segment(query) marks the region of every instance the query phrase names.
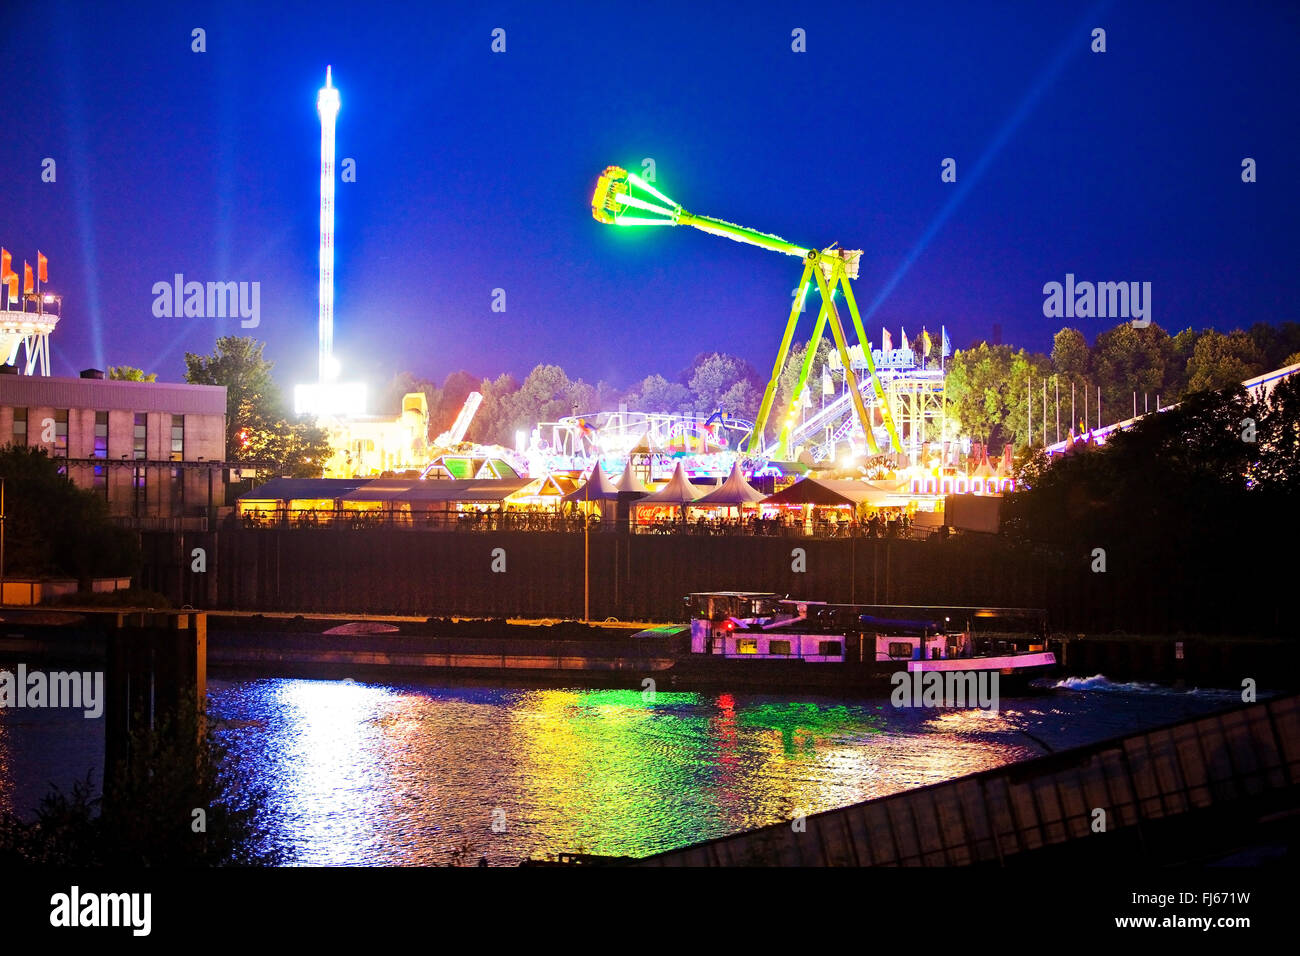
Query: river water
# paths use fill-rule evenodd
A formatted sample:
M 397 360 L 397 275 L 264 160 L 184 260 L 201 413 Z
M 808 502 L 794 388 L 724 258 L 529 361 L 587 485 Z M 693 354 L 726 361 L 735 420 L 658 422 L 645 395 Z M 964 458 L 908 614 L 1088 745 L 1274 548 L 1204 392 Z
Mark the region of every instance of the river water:
M 1175 691 L 1148 685 L 1118 685 L 1099 678 L 1064 681 L 1030 697 L 1002 700 L 1000 711 L 895 709 L 887 698 L 846 701 L 812 695 L 658 693 L 649 701 L 638 691 L 276 679 L 209 680 L 209 710 L 220 719 L 240 779 L 266 790 L 268 838 L 290 852 L 297 864 L 443 864 L 459 858 L 499 865 L 566 851 L 639 856 L 948 779 L 1225 707 L 1240 698 L 1232 691 Z M 96 782 L 102 769 L 103 723 L 70 711 L 0 710 L 0 806 L 27 816 L 52 782 L 64 788 L 93 769 Z

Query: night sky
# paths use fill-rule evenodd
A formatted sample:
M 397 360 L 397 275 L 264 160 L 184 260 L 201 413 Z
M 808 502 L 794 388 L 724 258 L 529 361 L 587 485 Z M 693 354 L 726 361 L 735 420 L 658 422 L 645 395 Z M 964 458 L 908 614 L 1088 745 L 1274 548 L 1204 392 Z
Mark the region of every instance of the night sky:
M 54 374 L 129 363 L 180 381 L 185 351 L 210 352 L 218 334 L 251 334 L 265 340 L 282 386 L 315 377 L 319 129 L 315 98 L 329 63 L 342 99 L 336 152 L 356 160 L 357 182 L 337 185 L 336 347 L 347 377 L 379 389 L 401 369 L 437 379 L 460 367 L 485 376 L 555 362 L 573 376 L 628 386 L 653 371 L 674 377 L 701 351 L 727 350 L 769 370 L 800 267 L 796 260 L 685 229 L 621 230 L 594 222 L 587 203 L 603 167 L 655 159 L 658 187 L 688 208 L 806 243 L 865 249 L 857 296 L 877 347 L 881 323 L 912 334 L 946 325 L 957 348 L 1001 329 L 1003 341 L 1046 351 L 1061 321 L 1043 317 L 1043 284 L 1073 272 L 1080 280 L 1152 282 L 1153 320 L 1169 330 L 1293 319 L 1300 245 L 1297 113 L 1300 19 L 1296 4 L 895 4 L 825 3 L 483 4 L 322 2 L 275 14 L 267 3 L 224 3 L 4 4 L 0 19 L 0 91 L 6 108 L 0 145 L 0 241 L 20 262 L 44 251 L 67 315 L 52 339 Z M 180 271 L 188 280 L 261 282 L 261 327 L 244 331 L 237 319 L 155 319 L 152 286 Z M 1107 53 L 1089 52 L 1093 27 L 1106 28 Z M 957 184 L 940 182 L 943 158 L 957 159 Z M 1241 182 L 1242 158 L 1258 161 L 1258 183 Z M 507 53 L 490 52 L 493 28 L 506 29 Z M 192 28 L 205 28 L 207 53 L 191 52 Z M 807 53 L 791 52 L 792 29 L 806 29 Z M 56 158 L 57 182 L 41 182 L 43 158 Z M 1115 321 L 1077 320 L 1089 338 Z M 507 312 L 492 312 L 492 289 L 506 289 Z

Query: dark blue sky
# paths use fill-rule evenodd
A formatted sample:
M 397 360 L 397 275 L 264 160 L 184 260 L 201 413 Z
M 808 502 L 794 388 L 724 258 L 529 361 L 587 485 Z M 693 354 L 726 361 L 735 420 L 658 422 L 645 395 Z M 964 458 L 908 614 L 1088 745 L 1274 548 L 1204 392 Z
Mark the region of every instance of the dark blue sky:
M 2 243 L 20 261 L 44 250 L 68 314 L 53 339 L 55 375 L 94 365 L 131 363 L 179 380 L 184 350 L 207 352 L 221 333 L 262 337 L 283 385 L 315 376 L 318 124 L 314 100 L 329 62 L 342 98 L 337 155 L 357 160 L 357 182 L 337 186 L 336 348 L 352 377 L 378 388 L 400 369 L 438 378 L 461 366 L 483 376 L 557 362 L 571 375 L 625 386 L 653 371 L 674 376 L 701 350 L 731 351 L 769 369 L 799 270 L 798 261 L 685 229 L 618 231 L 590 218 L 589 191 L 603 166 L 656 159 L 659 187 L 691 210 L 766 230 L 800 243 L 865 249 L 857 296 L 877 345 L 880 325 L 947 328 L 959 348 L 1001 326 L 1004 340 L 1046 351 L 1059 322 L 1042 316 L 1043 284 L 1073 272 L 1081 279 L 1151 281 L 1154 320 L 1170 330 L 1292 319 L 1300 247 L 1297 112 L 1300 18 L 1295 4 L 858 4 L 483 4 L 326 2 L 277 6 L 229 1 L 210 4 L 6 4 L 0 20 Z M 154 319 L 152 285 L 179 271 L 188 279 L 260 281 L 261 327 L 246 334 L 236 319 Z M 1106 28 L 1108 53 L 1089 52 L 1091 28 Z M 957 158 L 958 183 L 940 182 L 942 158 Z M 207 53 L 191 53 L 191 28 L 207 29 Z M 1240 162 L 1257 159 L 1259 182 L 1242 184 Z M 507 53 L 490 52 L 492 28 L 507 29 Z M 41 160 L 57 159 L 57 183 L 41 183 Z M 807 30 L 807 53 L 790 52 L 793 28 Z M 491 289 L 507 290 L 507 312 L 491 312 Z M 1090 337 L 1113 321 L 1077 321 Z

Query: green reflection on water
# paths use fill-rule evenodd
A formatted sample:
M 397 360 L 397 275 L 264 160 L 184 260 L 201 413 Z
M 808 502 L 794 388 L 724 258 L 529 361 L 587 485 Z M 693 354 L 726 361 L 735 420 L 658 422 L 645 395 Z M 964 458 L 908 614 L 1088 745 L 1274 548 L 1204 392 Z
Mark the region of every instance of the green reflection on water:
M 524 793 L 519 802 L 534 809 L 525 824 L 547 831 L 562 845 L 591 853 L 642 853 L 696 841 L 837 804 L 817 773 L 789 773 L 790 764 L 818 764 L 834 758 L 833 739 L 881 732 L 883 719 L 860 708 L 812 703 L 739 702 L 730 694 L 658 693 L 652 697 L 630 690 L 544 690 L 527 693 L 513 711 L 512 746 L 517 748 L 510 784 Z

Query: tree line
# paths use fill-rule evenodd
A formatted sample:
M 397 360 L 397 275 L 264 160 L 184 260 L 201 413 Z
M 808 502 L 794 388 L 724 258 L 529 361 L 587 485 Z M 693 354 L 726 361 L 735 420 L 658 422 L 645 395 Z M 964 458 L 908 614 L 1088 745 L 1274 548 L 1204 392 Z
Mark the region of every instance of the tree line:
M 1066 327 L 1055 333 L 1051 355 L 980 340 L 946 358 L 948 415 L 956 420 L 958 432 L 997 447 L 1009 442 L 1020 446 L 1042 444 L 1042 401 L 1045 382 L 1048 396 L 1048 442 L 1054 441 L 1058 393 L 1062 437 L 1071 424 L 1070 400 L 1073 393 L 1076 434 L 1087 406 L 1086 428 L 1097 427 L 1099 388 L 1103 426 L 1132 417 L 1135 393 L 1138 411 L 1174 403 L 1191 393 L 1227 387 L 1271 369 L 1300 361 L 1300 323 L 1287 322 L 1277 326 L 1262 323 L 1226 333 L 1186 329 L 1173 336 L 1155 323 L 1140 329 L 1126 323 L 1100 333 L 1091 344 L 1079 330 Z M 632 411 L 709 414 L 717 411 L 752 420 L 757 414 L 767 379 L 747 361 L 723 352 L 700 353 L 675 379 L 652 373 L 623 391 L 605 381 L 593 384 L 569 377 L 559 365 L 539 364 L 520 382 L 507 373 L 485 380 L 463 370 L 450 373 L 441 384 L 405 371 L 392 380 L 384 401 L 395 409 L 406 392 L 423 391 L 430 408 L 430 440 L 450 427 L 470 391 L 478 390 L 484 398 L 466 440 L 513 447 L 517 430 L 528 432 L 540 421 L 553 421 L 568 415 L 616 410 L 622 402 Z M 796 405 L 795 387 L 807 345 L 796 344 L 780 377 L 767 432 L 773 438 L 784 416 Z M 802 404 L 817 407 L 832 347 L 825 337 L 817 347 Z M 920 334 L 910 344 L 921 366 L 939 367 L 937 346 L 925 357 Z M 840 372 L 830 373 L 836 392 L 840 389 Z M 1027 408 L 1032 388 L 1033 409 Z
M 1150 627 L 1155 632 L 1280 634 L 1287 631 L 1290 615 L 1287 599 L 1295 574 L 1288 547 L 1300 529 L 1293 500 L 1300 474 L 1300 375 L 1277 382 L 1268 396 L 1254 396 L 1240 386 L 1190 392 L 1175 409 L 1141 418 L 1131 429 L 1114 433 L 1102 446 L 1081 444 L 1049 460 L 1040 449 L 1023 468 L 1023 487 L 1004 501 L 1002 531 L 1011 541 L 1057 560 L 1056 566 L 1086 599 L 1109 609 L 1111 627 Z
M 1186 329 L 1172 336 L 1155 322 L 1141 329 L 1125 323 L 1099 333 L 1091 344 L 1077 328 L 1062 328 L 1054 337 L 1051 355 L 980 340 L 946 358 L 947 413 L 959 432 L 996 448 L 1009 442 L 1022 448 L 1042 444 L 1042 392 L 1047 391 L 1048 441 L 1055 441 L 1058 394 L 1062 437 L 1073 421 L 1077 432 L 1087 407 L 1086 427 L 1096 427 L 1098 388 L 1101 396 L 1100 422 L 1107 425 L 1131 417 L 1136 392 L 1138 411 L 1176 403 L 1189 394 L 1231 386 L 1262 372 L 1300 361 L 1300 323 L 1285 322 L 1275 326 L 1264 323 L 1228 332 Z M 570 415 L 615 410 L 623 403 L 632 411 L 710 415 L 717 410 L 751 421 L 757 414 L 768 378 L 743 358 L 717 351 L 701 353 L 673 379 L 654 372 L 624 390 L 608 382 L 572 378 L 557 364 L 538 364 L 521 382 L 508 372 L 489 379 L 458 369 L 439 382 L 408 371 L 396 375 L 382 394 L 377 411 L 397 411 L 403 393 L 423 392 L 429 405 L 429 440 L 450 428 L 470 392 L 479 391 L 484 399 L 465 437 L 468 441 L 514 447 L 517 433 Z M 213 355 L 186 354 L 186 382 L 227 386 L 227 458 L 258 465 L 268 474 L 317 475 L 329 452 L 325 432 L 310 421 L 293 416 L 272 376 L 273 363 L 263 356 L 263 344 L 249 337 L 220 337 Z M 767 430 L 772 439 L 791 408 L 818 406 L 832 347 L 825 337 L 814 355 L 804 398 L 793 394 L 807 345 L 795 344 L 780 378 Z M 941 361 L 936 347 L 925 357 L 919 334 L 911 344 L 920 364 L 935 368 Z M 147 379 L 139 368 L 115 367 L 113 377 Z M 829 375 L 836 393 L 841 388 L 839 371 Z
M 450 373 L 441 384 L 406 371 L 396 376 L 384 393 L 383 404 L 395 411 L 404 393 L 424 392 L 430 411 L 430 440 L 450 427 L 471 391 L 479 391 L 484 398 L 466 435 L 466 441 L 514 447 L 517 432 L 530 433 L 539 422 L 554 421 L 567 416 L 617 410 L 620 404 L 639 412 L 711 414 L 721 410 L 732 416 L 753 420 L 761 402 L 765 381 L 746 360 L 723 352 L 702 353 L 674 380 L 652 373 L 624 391 L 603 380 L 593 384 L 578 378 L 572 380 L 559 365 L 538 364 L 521 382 L 508 373 L 492 379 L 480 378 L 462 370 Z
M 1077 436 L 1087 406 L 1086 428 L 1098 428 L 1098 389 L 1100 393 L 1100 424 L 1104 426 L 1133 417 L 1135 394 L 1138 413 L 1176 403 L 1189 394 L 1226 388 L 1273 369 L 1300 362 L 1300 323 L 1286 322 L 1277 326 L 1258 322 L 1248 330 L 1219 331 L 1186 329 L 1173 336 L 1154 322 L 1140 329 L 1126 323 L 1099 333 L 1091 345 L 1079 330 L 1066 327 L 1055 333 L 1051 355 L 980 341 L 952 355 L 946 382 L 947 412 L 957 420 L 961 433 L 997 447 L 1009 442 L 1021 446 L 1042 445 L 1043 392 L 1046 387 L 1049 443 L 1056 441 L 1057 399 L 1060 395 L 1061 437 L 1067 435 L 1072 420 Z

